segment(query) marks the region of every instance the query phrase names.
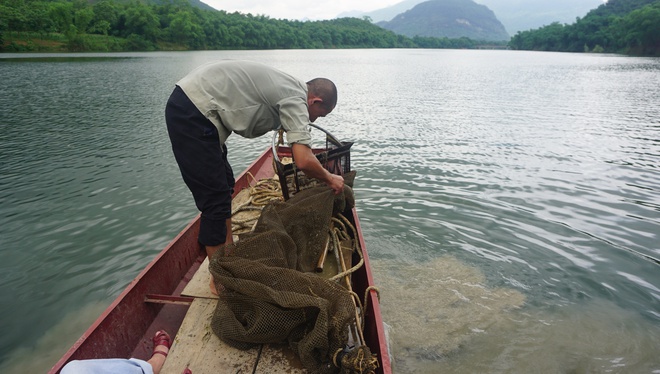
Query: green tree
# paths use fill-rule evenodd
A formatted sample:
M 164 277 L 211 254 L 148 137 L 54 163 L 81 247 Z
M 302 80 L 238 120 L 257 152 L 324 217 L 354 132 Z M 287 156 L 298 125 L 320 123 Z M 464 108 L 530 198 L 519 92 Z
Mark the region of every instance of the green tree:
M 160 32 L 160 24 L 159 19 L 154 12 L 153 8 L 139 3 L 134 3 L 125 11 L 125 27 L 124 34 L 130 36 L 135 35 L 144 39 L 150 42 L 156 42 Z M 135 44 L 134 41 L 131 43 Z
M 203 46 L 204 32 L 201 26 L 196 21 L 196 19 L 190 11 L 186 10 L 181 10 L 176 13 L 172 19 L 168 29 L 169 34 L 172 41 L 186 45 L 193 48 Z
M 132 34 L 128 36 L 126 43 L 128 50 L 135 51 L 144 51 L 153 50 L 153 44 L 143 38 L 139 35 L 135 34 Z
M 3 19 L 1 17 L 0 20 L 0 52 L 4 51 L 3 50 L 4 44 L 4 32 L 6 29 L 6 24 L 5 24 Z M 0 6 L 0 13 L 2 10 L 2 6 Z
M 21 9 L 7 6 L 0 4 L 0 23 L 6 30 L 13 31 L 26 31 L 26 26 L 28 22 L 27 16 Z
M 628 33 L 625 38 L 628 48 L 638 50 L 643 54 L 660 54 L 660 2 L 646 6 L 640 9 L 633 11 L 623 18 L 623 24 Z
M 562 26 L 554 24 L 537 29 L 517 33 L 510 41 L 509 46 L 514 49 L 567 51 L 574 52 L 587 52 L 591 51 L 618 52 L 648 55 L 660 55 L 660 0 L 610 0 L 592 11 L 583 18 L 577 18 L 575 24 Z
M 87 33 L 89 27 L 91 22 L 94 17 L 94 13 L 92 7 L 86 7 L 75 11 L 74 16 L 74 24 L 79 34 L 80 33 Z
M 208 48 L 215 49 L 219 49 L 225 46 L 226 41 L 229 33 L 228 29 L 221 19 L 216 17 L 205 17 L 202 21 L 202 25 L 201 25 L 203 32 L 206 37 L 206 44 Z
M 119 11 L 116 5 L 113 1 L 103 0 L 93 5 L 93 12 L 94 16 L 91 22 L 90 32 L 97 34 L 108 35 L 111 29 L 116 28 L 119 17 Z
M 229 27 L 228 32 L 229 30 L 229 37 L 227 41 L 227 46 L 231 47 L 235 47 L 237 48 L 242 47 L 243 40 L 244 36 L 244 34 L 241 28 L 237 26 L 234 25 Z
M 60 2 L 59 1 L 50 3 L 50 8 L 48 12 L 49 18 L 52 20 L 53 24 L 54 31 L 62 33 L 65 33 L 70 31 L 71 26 L 73 26 L 73 18 L 74 12 L 73 7 L 73 3 L 67 2 Z

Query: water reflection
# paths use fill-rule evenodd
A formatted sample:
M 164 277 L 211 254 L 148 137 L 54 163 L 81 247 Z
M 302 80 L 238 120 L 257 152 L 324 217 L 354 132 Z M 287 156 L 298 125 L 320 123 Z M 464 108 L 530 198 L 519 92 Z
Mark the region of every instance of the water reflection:
M 14 62 L 18 63 L 31 62 L 58 62 L 67 63 L 109 61 L 114 61 L 132 58 L 138 58 L 140 57 L 118 56 L 110 56 L 106 55 L 100 56 L 72 56 L 62 55 L 54 56 L 45 54 L 41 57 L 25 57 L 22 55 L 15 57 L 8 57 L 4 56 L 0 57 L 0 62 Z
M 0 62 L 5 95 L 0 95 L 0 240 L 2 300 L 12 300 L 12 306 L 0 309 L 0 362 L 11 363 L 10 373 L 20 367 L 13 358 L 46 357 L 51 344 L 66 350 L 92 321 L 70 317 L 97 302 L 107 305 L 159 250 L 197 213 L 175 165 L 163 123 L 163 106 L 175 82 L 195 66 L 219 58 L 242 58 L 268 63 L 302 78 L 331 76 L 340 88 L 340 101 L 334 112 L 320 123 L 341 140 L 355 141 L 351 162 L 358 171 L 355 191 L 366 242 L 383 297 L 383 308 L 391 327 L 397 372 L 535 372 L 536 360 L 543 372 L 649 372 L 660 370 L 660 361 L 648 352 L 658 344 L 660 285 L 658 269 L 660 221 L 658 196 L 660 153 L 657 120 L 660 116 L 660 66 L 659 60 L 597 55 L 484 51 L 414 50 L 337 50 L 329 51 L 216 51 L 181 53 L 101 54 L 77 61 L 53 60 Z M 247 140 L 231 137 L 229 159 L 238 172 L 270 145 L 270 139 Z M 61 334 L 59 341 L 39 340 L 67 322 L 77 325 L 78 333 Z M 615 331 L 622 337 L 621 350 L 615 344 Z

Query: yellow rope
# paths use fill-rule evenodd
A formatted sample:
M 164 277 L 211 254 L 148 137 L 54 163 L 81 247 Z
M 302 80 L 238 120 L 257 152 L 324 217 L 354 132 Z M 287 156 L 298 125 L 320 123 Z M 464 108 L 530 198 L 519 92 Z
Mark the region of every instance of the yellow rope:
M 342 214 L 338 214 L 338 218 L 333 217 L 332 222 L 338 226 L 333 229 L 332 233 L 333 237 L 333 241 L 339 241 L 340 234 L 346 239 L 350 239 L 347 228 L 350 228 L 353 235 L 353 250 L 358 252 L 360 260 L 355 266 L 348 270 L 343 271 L 330 279 L 332 282 L 343 278 L 354 272 L 364 265 L 364 257 L 358 241 L 357 231 L 354 225 Z M 362 312 L 356 314 L 358 325 L 358 331 L 364 343 L 363 331 L 364 329 L 365 314 L 369 300 L 368 296 L 370 291 L 376 291 L 379 302 L 380 300 L 380 290 L 375 286 L 370 286 L 366 288 L 363 303 L 359 298 L 349 287 L 349 291 L 353 299 L 356 304 L 356 308 Z M 364 373 L 372 373 L 374 368 L 379 366 L 374 354 L 366 365 L 370 368 Z M 354 359 L 351 363 L 362 365 L 361 361 L 364 357 Z M 363 373 L 360 368 L 357 373 Z M 344 364 L 343 359 L 341 364 Z
M 255 211 L 259 211 L 263 210 L 263 207 L 272 201 L 282 201 L 283 197 L 279 183 L 274 178 L 257 180 L 249 171 L 248 175 L 252 180 L 249 189 L 249 197 L 247 201 L 237 206 L 232 209 L 232 217 L 234 217 L 237 213 L 251 210 Z M 242 219 L 232 218 L 232 225 L 236 225 L 239 228 L 244 228 L 252 226 L 252 223 L 258 220 L 259 215 Z
M 343 350 L 344 349 L 340 348 L 334 353 L 333 358 L 333 364 L 337 367 L 339 368 L 340 367 L 340 363 L 339 365 L 336 360 L 338 356 Z
M 352 268 L 342 272 L 330 278 L 331 281 L 335 281 L 355 272 L 364 265 L 364 259 L 360 246 L 359 248 L 358 240 L 357 231 L 347 218 L 342 215 L 343 214 L 338 214 L 339 219 L 333 218 L 333 222 L 340 223 L 340 226 L 346 230 L 346 226 L 350 228 L 353 234 L 353 248 L 358 254 L 360 258 L 359 263 L 352 267 Z
M 370 286 L 366 288 L 364 295 L 364 301 L 363 303 L 365 312 L 368 306 L 368 302 L 369 298 L 368 299 L 369 293 L 371 290 L 375 291 L 379 302 L 380 302 L 380 290 L 375 286 Z M 364 319 L 364 314 L 363 317 Z
M 361 374 L 374 374 L 379 365 L 376 355 L 371 353 L 367 346 L 360 346 L 344 355 L 341 360 L 341 366 L 342 372 Z

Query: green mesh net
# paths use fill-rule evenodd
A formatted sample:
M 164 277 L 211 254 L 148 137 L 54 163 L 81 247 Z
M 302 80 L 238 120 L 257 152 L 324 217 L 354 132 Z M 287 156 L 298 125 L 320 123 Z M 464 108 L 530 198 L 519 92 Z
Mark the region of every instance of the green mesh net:
M 349 328 L 356 320 L 356 307 L 350 292 L 337 282 L 325 279 L 314 273 L 319 259 L 326 246 L 332 218 L 340 213 L 350 212 L 354 202 L 351 186 L 355 173 L 345 175 L 346 188 L 342 194 L 334 195 L 328 187 L 316 187 L 302 190 L 285 202 L 281 201 L 268 204 L 263 210 L 252 232 L 241 234 L 237 242 L 223 247 L 211 258 L 209 269 L 214 278 L 217 290 L 222 290 L 211 325 L 214 332 L 221 340 L 234 347 L 244 350 L 265 343 L 286 343 L 299 357 L 305 368 L 315 373 L 360 372 L 341 368 L 341 364 L 337 363 L 337 352 L 344 350 L 349 340 Z

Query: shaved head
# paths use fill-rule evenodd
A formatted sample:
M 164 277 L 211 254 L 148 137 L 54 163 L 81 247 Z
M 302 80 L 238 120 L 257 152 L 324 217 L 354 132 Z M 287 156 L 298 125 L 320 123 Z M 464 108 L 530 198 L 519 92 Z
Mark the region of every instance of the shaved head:
M 331 110 L 336 106 L 337 100 L 337 89 L 335 85 L 331 80 L 324 78 L 316 78 L 307 82 L 309 93 L 322 99 L 323 101 L 323 105 L 326 109 Z

